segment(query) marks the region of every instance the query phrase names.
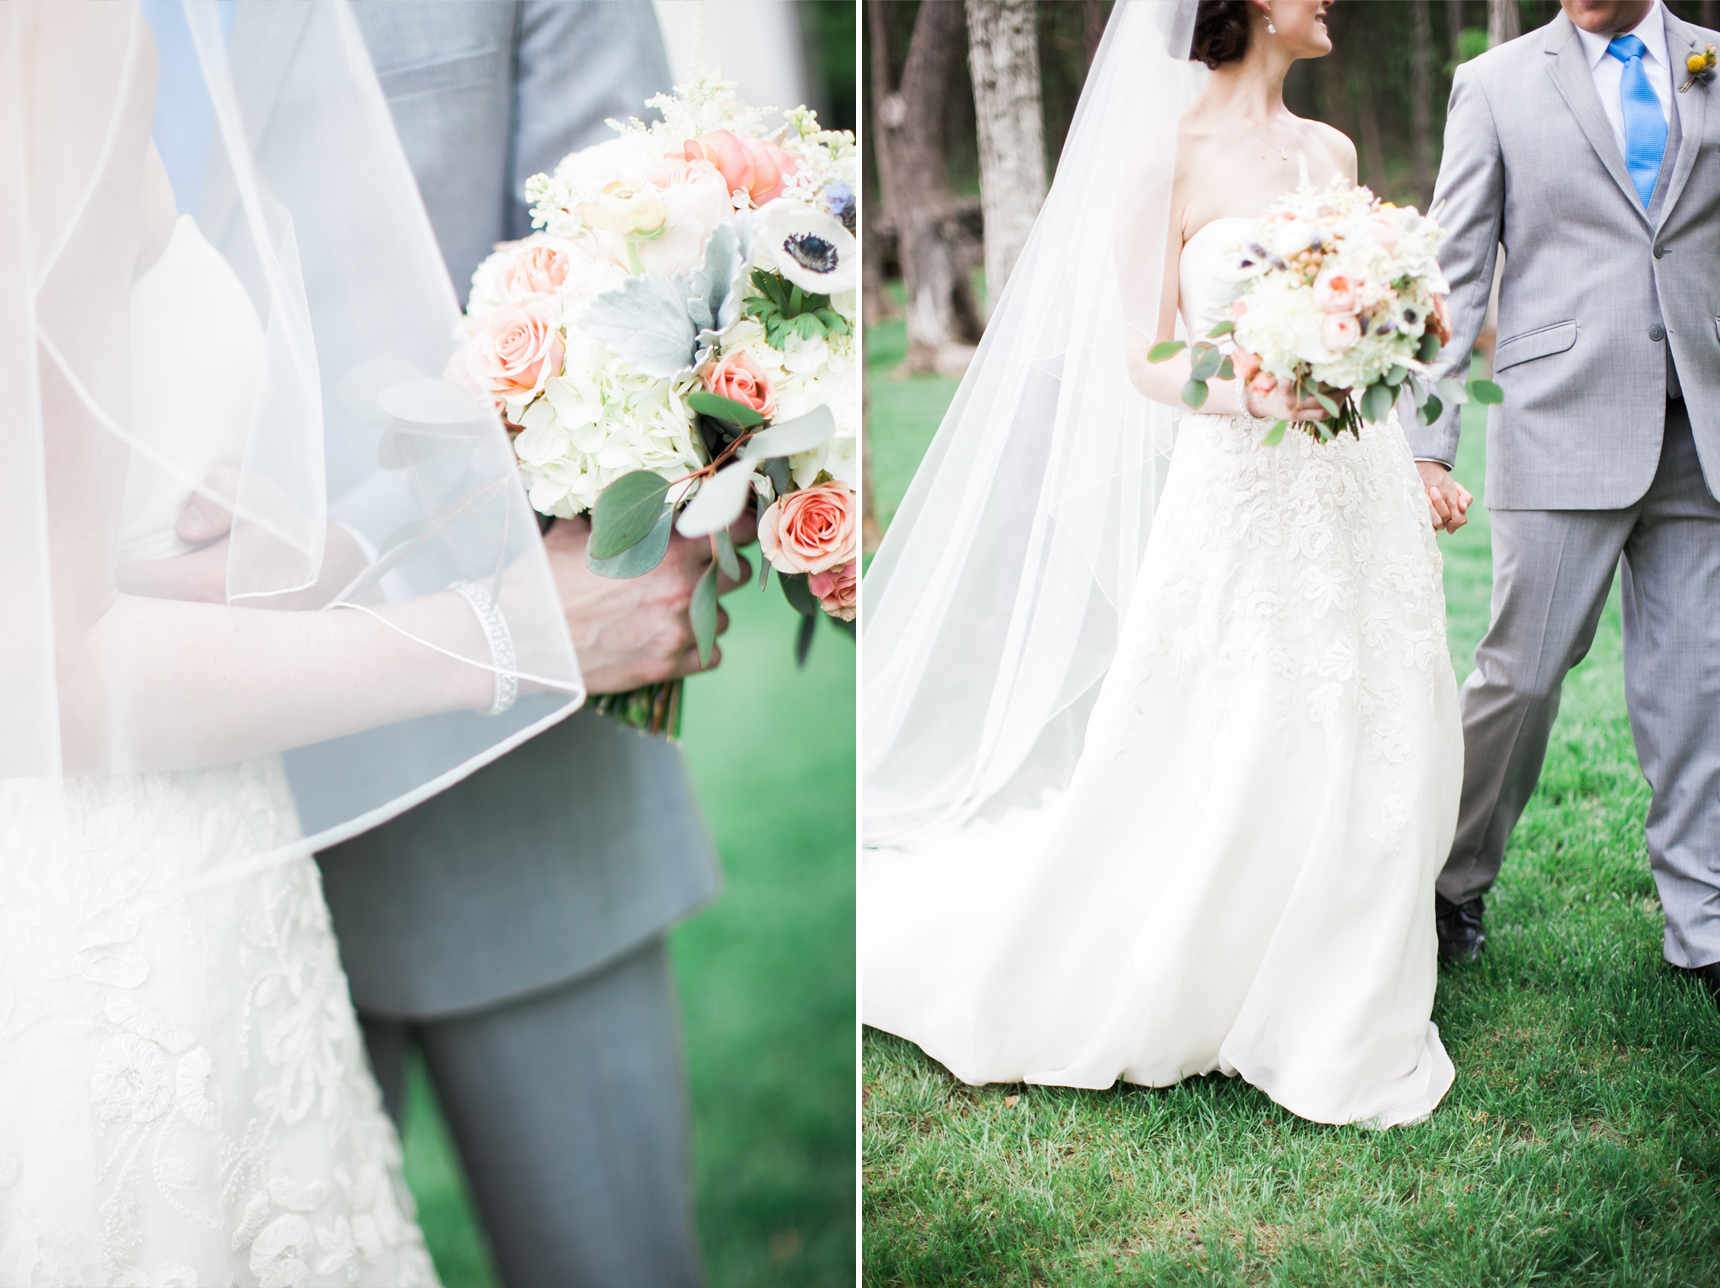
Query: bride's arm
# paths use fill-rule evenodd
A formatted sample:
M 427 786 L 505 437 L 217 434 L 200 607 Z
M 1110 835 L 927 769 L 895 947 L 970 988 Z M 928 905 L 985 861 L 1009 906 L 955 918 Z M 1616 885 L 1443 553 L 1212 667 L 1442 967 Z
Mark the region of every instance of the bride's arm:
M 19 585 L 19 603 L 51 602 L 62 765 L 68 774 L 161 770 L 228 762 L 442 711 L 486 708 L 493 699 L 495 674 L 409 638 L 430 639 L 472 658 L 489 659 L 489 646 L 472 607 L 451 592 L 368 611 L 282 612 L 121 594 L 114 537 L 124 491 L 128 448 L 109 432 L 44 349 L 40 364 L 48 560 L 46 586 Z M 124 246 L 95 250 L 76 286 L 48 303 L 77 302 L 56 338 L 89 398 L 109 415 L 130 405 L 128 361 L 90 361 L 89 353 L 128 354 L 130 281 L 159 255 L 174 217 L 171 199 L 155 181 L 156 165 L 109 171 L 115 197 L 132 190 L 137 198 L 104 205 Z

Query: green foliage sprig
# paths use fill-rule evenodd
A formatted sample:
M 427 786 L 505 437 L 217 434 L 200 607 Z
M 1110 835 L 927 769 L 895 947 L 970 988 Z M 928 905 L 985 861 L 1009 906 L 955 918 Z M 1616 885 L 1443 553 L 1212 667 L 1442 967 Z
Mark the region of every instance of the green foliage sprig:
M 829 296 L 808 293 L 779 274 L 756 268 L 751 275 L 751 282 L 757 294 L 748 296 L 743 305 L 743 315 L 757 319 L 764 327 L 768 344 L 780 352 L 791 335 L 810 340 L 850 334 L 850 324 L 831 307 Z
M 1443 413 L 1445 401 L 1460 406 L 1471 399 L 1488 406 L 1503 402 L 1503 390 L 1494 382 L 1478 379 L 1465 381 L 1449 377 L 1434 383 L 1404 365 L 1396 365 L 1361 392 L 1337 400 L 1330 391 L 1308 383 L 1299 374 L 1292 391 L 1299 397 L 1313 397 L 1331 420 L 1296 422 L 1304 431 L 1321 443 L 1331 441 L 1340 431 L 1358 435 L 1361 421 L 1383 422 L 1405 388 L 1410 391 L 1419 425 L 1429 425 Z M 1148 360 L 1154 363 L 1166 361 L 1189 348 L 1191 355 L 1191 377 L 1182 388 L 1182 399 L 1192 409 L 1199 410 L 1208 398 L 1210 379 L 1234 379 L 1233 361 L 1210 342 L 1234 333 L 1234 323 L 1225 321 L 1212 328 L 1205 339 L 1190 346 L 1179 340 L 1161 342 L 1149 349 Z M 1422 336 L 1416 357 L 1421 364 L 1431 363 L 1442 348 L 1437 336 L 1430 333 Z M 1283 439 L 1290 422 L 1279 419 L 1262 440 L 1269 447 Z

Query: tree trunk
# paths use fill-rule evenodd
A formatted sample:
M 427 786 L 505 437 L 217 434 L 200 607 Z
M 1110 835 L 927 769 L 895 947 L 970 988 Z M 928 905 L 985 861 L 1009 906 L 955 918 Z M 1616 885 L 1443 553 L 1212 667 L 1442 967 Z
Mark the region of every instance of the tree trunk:
M 1454 67 L 1462 61 L 1462 32 L 1464 28 L 1463 13 L 1463 0 L 1446 0 L 1446 8 L 1449 50 L 1449 61 Z
M 1489 47 L 1495 47 L 1521 35 L 1520 15 L 1517 0 L 1489 0 Z
M 1720 29 L 1720 3 L 1715 0 L 1701 0 L 1699 15 L 1700 25 L 1711 30 Z
M 1361 79 L 1355 115 L 1360 119 L 1361 149 L 1360 161 L 1363 181 L 1378 197 L 1385 197 L 1386 174 L 1383 144 L 1372 89 L 1370 71 L 1364 71 Z
M 1046 179 L 1035 0 L 966 0 L 970 72 L 976 113 L 984 227 L 984 258 L 986 277 L 986 312 L 989 317 L 1025 244 L 1046 193 Z
M 872 58 L 872 90 L 878 128 L 872 141 L 886 215 L 895 222 L 906 294 L 908 348 L 901 373 L 932 372 L 958 373 L 970 358 L 981 327 L 946 218 L 951 201 L 946 162 L 945 135 L 949 85 L 966 43 L 964 7 L 952 0 L 928 0 L 919 6 L 900 86 L 892 90 L 888 58 Z M 869 0 L 875 33 L 884 31 L 878 0 Z
M 1432 122 L 1433 96 L 1432 64 L 1433 59 L 1429 0 L 1413 0 L 1412 8 L 1414 45 L 1411 84 L 1414 181 L 1421 209 L 1426 211 L 1431 201 L 1434 182 Z
M 1095 56 L 1106 24 L 1106 19 L 1098 0 L 1082 0 L 1083 30 L 1086 60 L 1084 71 L 1090 71 Z M 1705 16 L 1704 23 L 1708 25 L 1708 20 Z M 1705 0 L 1706 4 L 1713 0 Z

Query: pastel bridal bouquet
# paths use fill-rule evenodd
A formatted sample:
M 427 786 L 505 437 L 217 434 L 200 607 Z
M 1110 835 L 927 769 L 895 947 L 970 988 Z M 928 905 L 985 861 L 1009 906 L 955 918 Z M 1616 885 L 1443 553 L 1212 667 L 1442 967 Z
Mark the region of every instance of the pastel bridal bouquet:
M 1358 434 L 1362 421 L 1382 422 L 1403 393 L 1409 393 L 1422 425 L 1440 416 L 1445 402 L 1497 403 L 1503 396 L 1497 385 L 1484 380 L 1434 379 L 1430 365 L 1451 334 L 1446 299 L 1449 288 L 1438 266 L 1437 249 L 1445 234 L 1436 217 L 1378 200 L 1368 189 L 1337 179 L 1324 191 L 1311 188 L 1304 176 L 1301 186 L 1275 203 L 1233 247 L 1226 270 L 1238 289 L 1231 320 L 1220 323 L 1191 348 L 1191 377 L 1182 390 L 1185 403 L 1197 409 L 1206 402 L 1208 380 L 1240 378 L 1261 396 L 1287 383 L 1298 396 L 1315 399 L 1329 419 L 1296 424 L 1321 443 L 1343 432 Z M 1189 346 L 1180 340 L 1154 345 L 1149 360 L 1164 361 Z M 1278 421 L 1263 440 L 1270 445 L 1281 441 L 1289 422 Z
M 633 578 L 654 569 L 668 550 L 671 531 L 711 540 L 713 564 L 695 590 L 690 613 L 701 657 L 709 658 L 716 637 L 718 569 L 738 577 L 739 564 L 727 530 L 751 505 L 758 513 L 762 589 L 773 573 L 801 620 L 795 655 L 803 661 L 822 616 L 851 630 L 857 601 L 858 515 L 856 152 L 852 134 L 822 130 L 810 109 L 788 111 L 784 127 L 765 136 L 761 112 L 738 102 L 728 86 L 708 74 L 646 104 L 662 113 L 658 123 L 611 123 L 619 137 L 571 155 L 527 184 L 537 233 L 499 248 L 474 273 L 460 378 L 496 403 L 507 425 L 532 504 L 546 516 L 592 518 L 587 564 L 602 575 Z M 596 700 L 600 710 L 654 732 L 678 729 L 679 682 Z

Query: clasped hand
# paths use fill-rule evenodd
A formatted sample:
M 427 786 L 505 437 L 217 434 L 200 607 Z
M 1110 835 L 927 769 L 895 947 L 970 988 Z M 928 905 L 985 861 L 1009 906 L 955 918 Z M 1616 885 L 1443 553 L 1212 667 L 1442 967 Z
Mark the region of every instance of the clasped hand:
M 586 567 L 585 552 L 590 533 L 589 519 L 558 520 L 544 537 L 546 555 L 587 689 L 591 694 L 618 693 L 716 667 L 721 649 L 714 649 L 707 665 L 701 667 L 689 612 L 693 589 L 713 560 L 710 539 L 672 535 L 667 554 L 654 570 L 636 578 L 618 579 L 601 576 Z M 226 573 L 233 516 L 230 504 L 238 489 L 238 471 L 219 466 L 208 473 L 203 484 L 210 496 L 193 495 L 175 528 L 182 540 L 203 544 L 183 556 L 125 564 L 118 571 L 118 589 L 131 595 L 215 603 L 226 603 Z M 354 536 L 339 524 L 329 524 L 322 573 L 315 587 L 267 601 L 275 609 L 313 610 L 325 605 L 364 570 L 368 561 Z M 729 530 L 737 548 L 756 542 L 756 520 L 749 512 Z M 750 564 L 742 557 L 738 580 L 719 575 L 718 592 L 722 595 L 751 580 Z M 728 628 L 728 615 L 719 608 L 718 635 Z

